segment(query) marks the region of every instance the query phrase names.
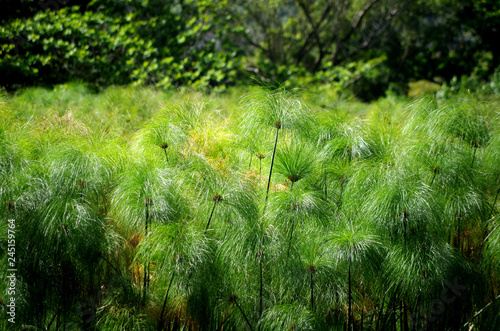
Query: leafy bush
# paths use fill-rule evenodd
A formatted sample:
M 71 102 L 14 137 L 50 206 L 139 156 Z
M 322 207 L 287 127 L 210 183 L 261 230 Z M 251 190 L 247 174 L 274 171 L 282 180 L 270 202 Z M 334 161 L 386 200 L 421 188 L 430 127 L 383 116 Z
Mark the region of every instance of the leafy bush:
M 119 15 L 115 12 L 83 10 L 77 6 L 55 10 L 40 11 L 28 18 L 10 20 L 0 28 L 0 69 L 3 73 L 0 84 L 9 88 L 13 88 L 28 84 L 55 84 L 73 80 L 80 80 L 98 85 L 123 84 L 155 84 L 160 87 L 182 86 L 186 85 L 201 88 L 231 85 L 236 80 L 241 58 L 237 48 L 228 49 L 223 34 L 225 16 L 217 17 L 215 5 L 204 2 L 188 1 L 186 6 L 178 10 L 166 4 L 158 7 L 158 13 L 150 13 L 151 9 L 137 10 Z M 97 4 L 92 4 L 90 8 L 101 9 Z M 138 1 L 137 6 L 145 5 Z

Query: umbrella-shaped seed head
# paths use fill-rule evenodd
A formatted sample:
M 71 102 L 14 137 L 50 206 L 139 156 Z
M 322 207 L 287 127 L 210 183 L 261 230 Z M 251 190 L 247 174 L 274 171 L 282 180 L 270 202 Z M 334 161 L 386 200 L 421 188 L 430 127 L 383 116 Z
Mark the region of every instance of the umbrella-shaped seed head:
M 280 120 L 277 120 L 274 125 L 277 129 L 281 129 L 281 127 L 282 125 Z
M 481 145 L 481 141 L 479 140 L 473 140 L 471 143 L 471 147 L 474 148 L 479 148 Z
M 435 174 L 439 174 L 441 169 L 440 168 L 437 164 L 435 167 L 434 165 L 433 171 Z
M 313 264 L 312 264 L 307 267 L 309 271 L 309 272 L 314 273 L 316 272 L 316 266 Z
M 145 206 L 149 206 L 152 205 L 153 202 L 151 198 L 146 198 L 145 201 Z
M 230 303 L 234 303 L 238 300 L 238 296 L 236 294 L 232 293 L 228 295 L 228 302 Z
M 293 174 L 288 177 L 288 178 L 292 183 L 298 181 L 300 179 L 297 175 Z
M 342 183 L 346 181 L 346 177 L 344 175 L 340 175 L 338 180 L 339 180 L 340 183 Z
M 295 323 L 292 323 L 289 328 L 290 331 L 298 329 L 297 328 L 297 327 Z
M 163 142 L 160 147 L 165 150 L 165 148 L 166 150 L 169 146 L 167 142 Z
M 297 203 L 293 203 L 291 206 L 291 210 L 293 211 L 297 210 L 298 206 Z
M 260 152 L 256 155 L 257 157 L 258 158 L 262 160 L 264 158 L 265 158 L 264 154 Z
M 223 200 L 223 199 L 222 195 L 221 195 L 217 193 L 215 193 L 212 198 L 212 200 L 216 203 L 217 203 Z

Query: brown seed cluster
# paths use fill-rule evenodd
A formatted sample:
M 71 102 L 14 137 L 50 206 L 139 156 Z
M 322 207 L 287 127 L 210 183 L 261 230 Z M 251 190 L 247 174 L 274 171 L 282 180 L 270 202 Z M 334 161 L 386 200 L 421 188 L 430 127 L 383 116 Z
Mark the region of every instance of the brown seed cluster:
M 276 124 L 274 124 L 277 129 L 281 129 L 282 125 L 281 121 L 279 120 L 274 123 Z
M 223 200 L 223 198 L 221 194 L 215 193 L 212 198 L 212 200 L 216 203 L 217 203 Z
M 230 303 L 234 303 L 238 300 L 238 296 L 236 294 L 232 293 L 228 295 L 228 302 Z
M 5 203 L 5 210 L 12 211 L 15 209 L 15 202 L 13 200 L 9 200 L 9 201 Z

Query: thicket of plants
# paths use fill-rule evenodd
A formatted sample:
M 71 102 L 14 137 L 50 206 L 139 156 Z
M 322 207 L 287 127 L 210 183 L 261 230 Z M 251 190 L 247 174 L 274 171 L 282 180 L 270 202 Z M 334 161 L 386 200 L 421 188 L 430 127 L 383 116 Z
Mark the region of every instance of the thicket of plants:
M 370 105 L 298 95 L 286 90 L 253 89 L 209 96 L 192 93 L 174 95 L 149 89 L 113 88 L 94 95 L 81 85 L 67 85 L 54 90 L 32 89 L 0 99 L 1 262 L 7 266 L 7 219 L 16 220 L 17 297 L 17 325 L 32 329 L 141 330 L 425 330 L 492 330 L 500 327 L 499 211 L 500 175 L 500 102 L 493 97 L 479 99 L 466 93 L 446 98 L 422 98 L 411 102 L 391 96 Z M 1 283 L 2 328 L 7 328 L 5 282 Z

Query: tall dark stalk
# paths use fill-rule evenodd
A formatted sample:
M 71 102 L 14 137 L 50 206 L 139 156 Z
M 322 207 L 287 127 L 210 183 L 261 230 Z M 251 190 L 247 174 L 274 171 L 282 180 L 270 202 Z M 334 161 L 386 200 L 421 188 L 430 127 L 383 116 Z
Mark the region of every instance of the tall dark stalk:
M 149 282 L 149 262 L 147 259 L 144 268 L 143 292 L 143 300 L 145 303 L 147 289 Z M 147 237 L 148 233 L 148 227 L 150 219 L 150 206 L 152 202 L 151 198 L 147 198 L 145 204 L 146 208 L 145 227 L 145 237 Z
M 173 271 L 172 274 L 170 282 L 168 287 L 166 293 L 162 307 L 160 318 L 158 325 L 158 330 L 161 330 L 163 327 L 163 317 L 167 301 L 169 293 L 170 290 L 172 285 L 175 274 Z
M 309 268 L 310 276 L 310 298 L 311 310 L 314 310 L 314 274 L 316 270 L 316 266 L 314 265 L 309 265 L 308 270 Z
M 323 164 L 324 178 L 324 188 L 325 198 L 328 198 L 328 177 L 327 172 L 324 165 Z
M 262 170 L 262 159 L 265 158 L 264 154 L 260 152 L 257 155 L 258 160 L 259 158 L 259 174 L 261 174 Z
M 400 330 L 403 331 L 404 327 L 404 322 L 402 314 L 403 314 L 403 300 L 401 300 L 400 303 L 400 309 L 399 307 L 400 315 L 400 319 L 399 317 L 400 325 Z
M 392 330 L 396 331 L 397 329 L 397 321 L 396 316 L 397 304 L 398 303 L 394 302 L 392 308 L 392 316 L 391 314 L 392 320 Z
M 259 319 L 262 315 L 263 311 L 263 251 L 259 250 L 258 249 L 257 255 L 259 259 L 260 277 L 260 281 L 259 300 Z
M 471 145 L 474 150 L 473 154 L 473 158 L 471 164 L 471 170 L 473 169 L 474 163 L 476 156 L 476 152 L 479 146 L 480 146 L 480 142 L 475 140 L 473 141 L 472 141 Z
M 275 122 L 276 132 L 274 148 L 271 163 L 270 170 L 267 187 L 266 194 L 266 199 L 265 201 L 267 205 L 267 203 L 269 192 L 271 180 L 276 151 L 279 133 L 279 131 L 281 128 L 281 120 L 280 122 L 279 120 Z
M 168 161 L 168 157 L 167 150 L 169 146 L 168 143 L 164 142 L 163 142 L 161 146 L 161 147 L 164 151 L 166 159 L 167 163 Z
M 238 302 L 238 298 L 235 294 L 231 294 L 229 297 L 229 301 L 230 303 L 234 303 L 239 310 L 243 316 L 245 320 L 251 331 L 253 331 L 254 330 L 248 319 Z
M 348 269 L 348 323 L 347 330 L 350 330 L 351 328 L 352 307 L 351 288 L 351 267 L 352 257 L 350 257 Z
M 408 214 L 406 210 L 407 209 L 405 209 L 402 214 L 403 228 L 403 232 L 404 246 L 406 249 L 407 237 L 407 220 Z
M 493 204 L 492 205 L 490 212 L 487 219 L 488 220 L 490 219 L 492 215 L 498 198 L 500 191 L 500 187 L 499 187 L 496 193 Z
M 409 330 L 408 323 L 408 305 L 403 300 L 403 320 L 404 326 L 403 331 L 407 331 Z
M 433 169 L 433 176 L 429 186 L 432 186 L 437 174 L 441 171 L 440 170 L 439 166 L 436 165 Z
M 206 230 L 208 230 L 209 226 L 213 216 L 216 205 L 221 201 L 222 201 L 222 197 L 221 195 L 216 193 L 212 198 L 214 202 L 214 204 L 210 215 L 206 226 Z
M 385 299 L 387 292 L 384 292 L 384 296 L 383 296 L 380 308 L 378 315 L 376 324 L 375 331 L 378 331 L 379 329 L 380 322 L 383 315 L 383 312 Z
M 487 217 L 484 223 L 483 228 L 483 242 L 488 236 L 488 228 L 487 221 L 490 220 L 493 214 L 495 206 L 497 202 L 498 197 L 500 193 L 500 186 L 497 191 L 492 205 L 490 211 L 487 215 Z M 484 250 L 482 250 L 481 252 L 481 256 L 483 254 Z
M 295 223 L 295 219 L 297 214 L 297 208 L 298 208 L 296 204 L 293 204 L 292 209 L 293 210 L 295 210 L 295 213 L 293 219 L 292 217 L 292 222 L 290 234 L 289 243 L 287 254 L 288 257 L 290 255 L 290 251 L 292 243 L 294 227 Z
M 341 185 L 340 190 L 339 198 L 338 203 L 338 207 L 339 211 L 340 211 L 342 203 L 342 199 L 344 187 L 345 182 L 346 178 L 342 175 L 339 177 L 340 185 Z

